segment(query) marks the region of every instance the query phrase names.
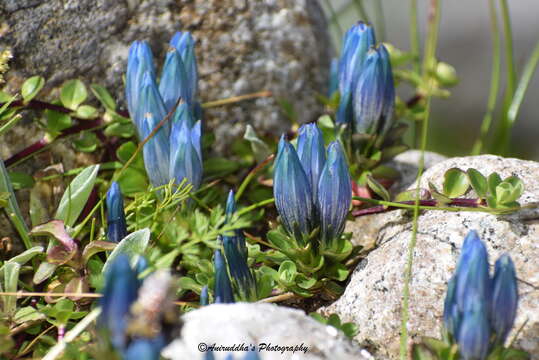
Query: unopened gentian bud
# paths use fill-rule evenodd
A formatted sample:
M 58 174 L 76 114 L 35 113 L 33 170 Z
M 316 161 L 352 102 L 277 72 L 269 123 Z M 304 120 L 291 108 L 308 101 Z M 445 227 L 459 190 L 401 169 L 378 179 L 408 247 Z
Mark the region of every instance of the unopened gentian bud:
M 256 283 L 253 275 L 249 268 L 247 261 L 247 253 L 243 247 L 242 249 L 242 243 L 245 240 L 237 236 L 225 236 L 222 237 L 222 242 L 225 256 L 232 281 L 242 301 L 256 301 Z
M 159 90 L 166 108 L 167 113 L 171 111 L 178 100 L 180 98 L 186 101 L 189 95 L 188 90 L 187 76 L 184 64 L 180 54 L 175 48 L 170 48 L 167 53 L 159 85 Z
M 151 72 L 146 71 L 141 78 L 138 100 L 134 116 L 135 123 L 139 131 L 139 136 L 143 139 L 150 134 L 141 131 L 142 123 L 148 119 L 147 114 L 151 114 L 151 123 L 147 124 L 150 129 L 150 132 L 164 119 L 167 114 L 166 109 L 158 89 L 155 77 Z M 168 122 L 157 132 L 164 133 L 167 137 L 171 128 Z
M 232 287 L 229 276 L 227 270 L 226 262 L 222 255 L 220 250 L 216 250 L 214 253 L 215 281 L 214 295 L 215 299 L 214 303 L 233 303 L 235 302 L 233 294 Z
M 206 286 L 204 286 L 201 291 L 199 302 L 200 306 L 205 306 L 209 304 L 209 300 L 208 287 Z
M 203 168 L 201 149 L 201 124 L 199 120 L 193 127 L 189 127 L 186 121 L 182 121 L 173 123 L 170 139 L 170 157 L 169 178 L 174 178 L 176 183 L 179 184 L 185 179 L 196 189 L 201 185 Z
M 479 237 L 476 231 L 469 232 L 464 241 L 456 272 L 456 299 L 459 310 L 462 313 L 466 312 L 469 308 L 471 304 L 470 299 L 475 299 L 475 301 L 482 301 L 487 305 L 490 300 L 490 282 L 488 262 L 488 254 L 485 246 Z
M 490 319 L 492 328 L 496 335 L 496 343 L 503 345 L 510 331 L 513 326 L 516 315 L 518 302 L 518 292 L 516 274 L 513 262 L 508 254 L 504 254 L 496 261 L 493 281 L 492 286 L 492 295 L 490 313 Z
M 120 242 L 127 234 L 127 228 L 123 203 L 123 198 L 120 187 L 117 182 L 112 182 L 106 196 L 107 216 L 107 240 L 116 243 Z
M 469 299 L 469 308 L 463 312 L 463 316 L 458 335 L 457 341 L 459 348 L 460 358 L 464 360 L 483 360 L 487 357 L 489 349 L 490 329 L 488 321 L 488 315 L 484 300 L 480 298 L 477 294 L 472 294 Z
M 126 98 L 130 115 L 133 119 L 135 117 L 136 109 L 138 106 L 138 101 L 140 86 L 144 73 L 149 72 L 155 78 L 155 67 L 153 61 L 153 56 L 150 48 L 147 42 L 143 41 L 134 41 L 131 46 L 129 52 L 127 64 L 126 79 Z
M 248 351 L 243 360 L 260 360 L 259 353 L 259 352 L 255 350 L 250 350 L 252 351 Z
M 126 255 L 120 254 L 113 262 L 105 275 L 105 285 L 102 298 L 100 299 L 100 303 L 102 311 L 98 320 L 98 324 L 100 328 L 107 332 L 112 344 L 117 350 L 121 351 L 125 348 L 126 342 L 126 331 L 129 313 L 131 305 L 136 301 L 139 284 L 136 273 L 131 267 L 129 263 L 129 259 Z
M 193 108 L 196 99 L 197 89 L 198 73 L 195 52 L 195 41 L 189 32 L 177 32 L 170 41 L 170 45 L 176 49 L 181 56 L 185 70 L 187 82 L 186 91 L 186 96 L 185 101 Z
M 449 335 L 454 339 L 458 339 L 458 331 L 460 324 L 461 317 L 456 300 L 456 277 L 452 276 L 448 283 L 447 287 L 447 291 L 444 303 L 444 307 L 443 318 L 444 326 Z
M 354 110 L 352 105 L 359 77 L 363 69 L 368 50 L 375 45 L 375 36 L 373 28 L 369 25 L 363 22 L 359 22 L 347 31 L 344 37 L 342 54 L 339 63 L 339 80 L 340 102 L 336 118 L 338 123 L 352 125 L 353 114 Z
M 297 142 L 297 153 L 303 168 L 309 181 L 312 191 L 313 204 L 317 201 L 318 187 L 319 178 L 326 161 L 323 135 L 315 123 L 308 124 L 302 125 L 299 130 L 299 134 Z
M 392 71 L 388 52 L 382 44 L 377 48 L 371 48 L 368 53 L 360 76 L 359 77 L 353 99 L 355 132 L 374 135 L 384 135 L 391 128 L 394 108 L 395 94 Z
M 312 198 L 312 190 L 309 181 L 294 147 L 282 138 L 279 144 L 279 151 L 275 160 L 274 179 L 274 189 L 275 204 L 284 227 L 290 235 L 294 235 L 296 238 L 310 234 L 314 228 L 313 224 L 314 206 Z
M 318 187 L 318 209 L 320 217 L 320 235 L 322 242 L 326 245 L 330 245 L 332 241 L 338 239 L 342 234 L 351 202 L 352 192 L 350 176 L 347 163 L 341 146 L 339 142 L 334 142 L 329 145 L 327 159 L 324 167 L 320 176 Z

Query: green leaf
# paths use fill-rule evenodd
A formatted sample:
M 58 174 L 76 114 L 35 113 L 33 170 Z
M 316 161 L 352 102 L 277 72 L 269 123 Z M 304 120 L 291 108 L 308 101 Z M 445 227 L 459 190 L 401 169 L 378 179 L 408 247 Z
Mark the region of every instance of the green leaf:
M 278 270 L 279 280 L 280 281 L 288 285 L 293 284 L 297 274 L 297 269 L 295 263 L 289 260 L 285 260 L 287 261 L 282 262 Z
M 45 83 L 44 77 L 39 76 L 33 76 L 25 81 L 22 86 L 21 90 L 21 94 L 25 103 L 27 103 L 34 98 L 43 87 Z
M 22 172 L 9 172 L 10 182 L 11 180 L 12 185 L 15 190 L 23 189 L 32 188 L 35 183 L 34 178 L 26 173 Z
M 325 272 L 325 275 L 332 279 L 339 281 L 343 281 L 346 280 L 350 272 L 344 265 L 339 263 L 336 263 L 329 266 Z
M 505 179 L 504 178 L 504 182 L 511 184 L 513 188 L 513 192 L 514 200 L 516 200 L 521 197 L 524 191 L 524 186 L 522 182 L 519 178 L 515 176 L 512 176 Z
M 453 168 L 446 171 L 444 175 L 444 179 L 443 190 L 444 194 L 450 198 L 456 198 L 461 196 L 465 194 L 469 188 L 469 184 L 467 175 L 461 170 L 457 168 Z
M 467 175 L 470 183 L 472 187 L 478 196 L 480 198 L 485 199 L 488 191 L 488 185 L 487 178 L 481 174 L 478 170 L 471 168 L 467 170 Z
M 98 115 L 97 109 L 95 107 L 88 105 L 83 105 L 79 107 L 78 107 L 76 111 L 76 115 L 78 118 L 87 119 L 95 119 Z
M 90 257 L 97 253 L 105 251 L 111 251 L 115 248 L 117 244 L 115 243 L 110 242 L 106 241 L 91 241 L 84 249 L 82 255 L 83 264 L 86 264 Z
M 238 161 L 235 161 L 220 157 L 213 157 L 204 161 L 204 175 L 208 176 L 217 177 L 222 177 L 235 172 L 240 169 L 241 165 Z
M 4 290 L 7 292 L 16 292 L 19 278 L 20 264 L 13 262 L 6 262 L 4 270 Z M 16 302 L 17 298 L 14 296 L 3 296 L 3 312 L 8 315 L 13 314 L 16 310 L 17 305 Z
M 60 94 L 60 99 L 64 107 L 68 108 L 72 110 L 76 110 L 80 104 L 86 100 L 87 96 L 87 91 L 83 83 L 77 79 L 67 81 L 62 87 Z
M 72 227 L 86 204 L 92 189 L 95 183 L 96 177 L 99 169 L 99 165 L 92 165 L 83 170 L 80 174 L 76 176 L 67 188 L 62 197 L 54 219 L 63 220 L 66 226 Z
M 288 237 L 282 232 L 278 230 L 272 230 L 267 233 L 267 238 L 271 244 L 275 246 L 277 249 L 284 250 L 290 249 L 290 241 Z
M 85 132 L 81 134 L 79 138 L 73 140 L 73 144 L 75 147 L 77 151 L 79 151 L 89 153 L 94 152 L 96 149 L 99 141 L 95 133 L 93 132 Z
M 135 129 L 132 123 L 125 123 L 115 122 L 105 128 L 104 133 L 105 135 L 109 137 L 114 136 L 125 138 L 129 138 L 135 135 Z
M 328 144 L 336 140 L 336 136 L 335 125 L 329 115 L 324 115 L 320 117 L 319 118 L 317 124 L 319 128 L 322 133 L 325 144 Z
M 116 110 L 116 106 L 115 102 L 110 94 L 105 87 L 102 86 L 97 84 L 93 84 L 89 86 L 91 90 L 96 97 L 106 109 L 114 111 Z
M 104 265 L 103 269 L 103 273 L 106 273 L 110 265 L 118 255 L 123 254 L 128 255 L 131 260 L 131 264 L 135 265 L 139 255 L 143 254 L 149 243 L 150 237 L 150 231 L 147 227 L 146 229 L 139 230 L 128 235 L 118 243 L 114 250 L 111 253 Z
M 34 284 L 39 284 L 51 277 L 53 275 L 55 271 L 58 266 L 57 264 L 53 264 L 46 262 L 42 262 L 34 274 L 33 281 Z
M 144 171 L 137 168 L 127 167 L 117 180 L 121 188 L 124 195 L 130 195 L 138 193 L 145 192 L 148 187 L 148 183 L 147 178 Z
M 515 201 L 521 194 L 520 189 L 515 189 L 509 182 L 503 182 L 496 187 L 496 200 L 499 205 L 511 203 Z
M 496 196 L 496 188 L 502 181 L 501 176 L 500 178 L 499 174 L 495 173 L 490 174 L 487 181 L 488 182 L 488 186 L 489 192 L 492 196 Z
M 245 132 L 244 139 L 250 142 L 253 153 L 257 163 L 259 163 L 266 159 L 272 152 L 266 143 L 259 138 L 254 130 L 250 124 L 247 124 Z
M 27 306 L 19 309 L 15 314 L 13 318 L 13 321 L 18 324 L 21 324 L 29 321 L 33 321 L 43 319 L 46 317 L 35 308 L 31 306 Z
M 178 281 L 180 290 L 190 290 L 200 294 L 201 291 L 203 286 L 195 281 L 195 280 L 189 277 L 181 277 Z
M 44 114 L 47 120 L 47 131 L 54 133 L 58 133 L 65 129 L 71 127 L 73 123 L 71 117 L 67 114 L 51 110 L 45 110 Z
M 0 276 L 3 276 L 4 271 L 5 267 L 6 264 L 12 262 L 20 264 L 18 265 L 23 265 L 25 264 L 30 260 L 37 255 L 41 254 L 44 252 L 44 248 L 41 246 L 35 246 L 25 251 L 18 255 L 13 257 L 7 261 L 4 265 L 0 267 Z
M 368 187 L 372 190 L 385 201 L 389 201 L 390 199 L 390 195 L 386 188 L 382 185 L 375 179 L 370 175 L 367 175 L 367 183 Z

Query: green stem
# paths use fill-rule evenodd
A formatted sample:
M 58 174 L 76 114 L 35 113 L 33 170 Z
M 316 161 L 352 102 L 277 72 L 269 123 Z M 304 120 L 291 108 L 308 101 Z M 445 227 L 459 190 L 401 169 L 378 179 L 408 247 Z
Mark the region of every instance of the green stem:
M 508 5 L 507 0 L 500 0 L 505 43 L 505 55 L 507 79 L 507 85 L 504 97 L 502 112 L 502 117 L 495 145 L 494 153 L 505 155 L 509 149 L 511 126 L 508 116 L 508 109 L 512 101 L 516 84 L 516 77 L 513 46 L 512 29 Z
M 257 173 L 259 172 L 275 158 L 274 154 L 271 154 L 263 161 L 254 168 L 249 173 L 240 185 L 235 195 L 235 201 L 238 202 L 244 192 L 249 184 Z
M 420 36 L 418 28 L 418 20 L 417 15 L 418 11 L 417 6 L 417 0 L 410 0 L 410 50 L 414 57 L 414 71 L 419 74 L 421 70 L 420 57 Z
M 274 203 L 274 198 L 270 198 L 259 202 L 257 203 L 244 208 L 243 208 L 237 212 L 238 216 L 240 216 L 258 208 Z
M 501 61 L 501 51 L 500 38 L 495 0 L 489 0 L 490 20 L 492 39 L 492 60 L 491 83 L 487 105 L 487 109 L 482 122 L 480 130 L 480 134 L 473 147 L 472 152 L 473 155 L 477 155 L 482 152 L 483 146 L 486 141 L 492 122 L 493 114 L 495 107 L 499 89 Z
M 530 82 L 534 74 L 538 64 L 539 60 L 539 41 L 538 41 L 531 56 L 526 64 L 522 75 L 512 101 L 509 107 L 507 116 L 509 125 L 512 127 L 517 117 L 520 107 L 522 103 Z
M 422 123 L 421 142 L 421 154 L 418 169 L 418 184 L 420 183 L 424 169 L 424 155 L 427 143 L 427 137 L 431 103 L 431 88 L 433 85 L 432 75 L 436 61 L 435 55 L 437 46 L 440 17 L 440 0 L 431 0 L 430 5 L 428 19 L 428 32 L 425 49 L 423 75 L 425 82 L 428 86 L 426 98 L 425 118 Z M 416 192 L 416 199 L 413 211 L 412 237 L 409 244 L 404 276 L 402 303 L 401 335 L 400 348 L 400 360 L 407 360 L 408 342 L 408 331 L 407 327 L 409 316 L 410 283 L 412 274 L 414 251 L 416 245 L 417 237 L 420 194 L 420 187 L 418 186 Z

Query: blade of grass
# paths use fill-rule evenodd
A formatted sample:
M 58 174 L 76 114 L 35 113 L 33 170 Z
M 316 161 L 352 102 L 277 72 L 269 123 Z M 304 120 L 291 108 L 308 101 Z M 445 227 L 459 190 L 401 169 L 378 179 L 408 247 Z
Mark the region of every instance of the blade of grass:
M 418 12 L 417 4 L 417 0 L 410 0 L 410 50 L 414 57 L 414 62 L 413 60 L 414 68 L 415 72 L 420 73 L 421 69 L 420 56 L 420 36 L 418 28 L 418 20 L 417 16 Z
M 480 130 L 480 134 L 473 147 L 472 151 L 472 155 L 477 155 L 481 153 L 489 132 L 492 122 L 493 115 L 499 90 L 501 61 L 501 51 L 500 38 L 495 0 L 489 0 L 490 23 L 492 39 L 492 61 L 491 82 L 487 105 L 487 109 L 482 122 Z
M 436 52 L 440 19 L 440 0 L 431 0 L 429 9 L 428 20 L 428 28 L 423 65 L 423 76 L 429 88 L 426 95 L 425 117 L 422 123 L 421 136 L 421 154 L 418 169 L 417 183 L 420 184 L 424 169 L 424 155 L 427 143 L 428 123 L 429 123 L 431 102 L 431 93 L 430 89 L 433 85 L 433 80 L 432 76 L 436 62 Z M 407 354 L 408 350 L 408 330 L 407 326 L 409 317 L 409 308 L 410 286 L 412 275 L 414 252 L 417 239 L 419 209 L 420 195 L 420 187 L 417 186 L 416 196 L 413 213 L 412 236 L 409 244 L 404 272 L 404 280 L 402 300 L 401 330 L 400 347 L 400 359 L 405 360 L 408 358 Z

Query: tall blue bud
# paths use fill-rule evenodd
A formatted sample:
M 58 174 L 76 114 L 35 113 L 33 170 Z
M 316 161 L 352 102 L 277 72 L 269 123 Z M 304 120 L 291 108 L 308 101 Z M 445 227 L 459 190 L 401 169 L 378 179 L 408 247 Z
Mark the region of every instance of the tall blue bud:
M 342 54 L 339 63 L 339 81 L 340 101 L 337 113 L 337 122 L 339 123 L 352 125 L 353 114 L 354 110 L 352 105 L 359 77 L 363 69 L 368 50 L 376 43 L 374 31 L 371 26 L 362 22 L 359 22 L 348 30 L 344 37 Z
M 493 330 L 496 334 L 496 341 L 499 345 L 504 343 L 510 331 L 513 326 L 516 315 L 518 303 L 518 292 L 516 274 L 514 265 L 509 255 L 504 254 L 495 262 L 495 270 L 492 287 L 492 296 L 490 312 L 490 319 Z
M 205 306 L 209 304 L 209 297 L 208 290 L 208 286 L 204 286 L 201 291 L 199 302 L 200 306 Z
M 98 321 L 98 325 L 107 332 L 114 347 L 119 350 L 124 349 L 126 344 L 126 331 L 129 311 L 132 304 L 136 299 L 139 286 L 136 273 L 130 266 L 128 256 L 121 254 L 113 262 L 105 275 L 105 285 L 102 298 L 100 299 L 100 303 L 102 310 Z
M 193 127 L 189 126 L 186 121 L 179 121 L 173 123 L 170 140 L 170 154 L 169 179 L 175 178 L 176 183 L 181 183 L 182 179 L 187 179 L 188 183 L 192 184 L 194 189 L 198 189 L 201 183 L 202 179 L 203 166 L 201 148 L 201 124 L 199 120 Z
M 350 176 L 347 163 L 342 149 L 340 143 L 336 142 L 332 142 L 328 148 L 327 160 L 319 179 L 318 188 L 318 209 L 320 216 L 320 223 L 321 227 L 320 231 L 322 242 L 328 245 L 334 240 L 339 238 L 344 230 L 346 219 L 351 203 L 352 192 Z
M 127 64 L 126 81 L 126 98 L 130 115 L 133 119 L 135 116 L 136 110 L 138 106 L 138 101 L 140 86 L 144 73 L 149 72 L 155 78 L 155 67 L 153 61 L 153 56 L 150 48 L 147 42 L 143 41 L 134 41 L 131 46 L 129 52 Z
M 294 147 L 282 138 L 279 144 L 279 150 L 275 162 L 273 192 L 274 190 L 275 204 L 282 221 L 283 225 L 290 235 L 298 236 L 310 234 L 314 227 L 313 221 L 314 205 L 312 199 L 312 190 L 309 181 Z
M 186 101 L 189 96 L 187 75 L 183 61 L 179 52 L 175 48 L 171 48 L 167 53 L 159 85 L 159 90 L 166 108 L 167 113 L 171 111 L 178 100 L 180 98 Z
M 383 135 L 392 125 L 392 117 L 395 99 L 395 93 L 393 81 L 393 77 L 388 53 L 384 46 L 382 44 L 377 48 L 372 48 L 368 53 L 360 76 L 358 80 L 353 99 L 354 119 L 355 132 L 360 133 Z
M 196 98 L 197 90 L 198 73 L 195 52 L 195 42 L 190 33 L 188 32 L 177 32 L 170 41 L 170 45 L 175 48 L 181 56 L 184 66 L 187 80 L 186 93 L 186 97 L 185 101 L 191 106 L 194 106 Z
M 129 345 L 123 357 L 123 360 L 159 360 L 160 358 L 161 346 L 158 345 L 155 340 L 146 338 L 135 338 Z
M 464 312 L 458 335 L 457 342 L 459 347 L 459 351 L 462 360 L 482 360 L 486 359 L 489 350 L 490 330 L 488 319 L 488 315 L 484 300 L 480 298 L 476 293 L 469 296 L 469 308 Z
M 302 125 L 299 130 L 299 134 L 297 144 L 297 153 L 301 163 L 309 181 L 312 191 L 312 195 L 313 203 L 316 203 L 317 199 L 319 178 L 326 161 L 323 135 L 315 123 L 308 124 Z
M 233 303 L 235 302 L 233 294 L 232 287 L 227 270 L 225 260 L 222 255 L 220 250 L 216 250 L 214 253 L 215 281 L 214 294 L 215 299 L 214 303 Z
M 459 261 L 456 272 L 457 281 L 456 288 L 456 298 L 459 311 L 466 312 L 470 306 L 470 299 L 475 298 L 488 304 L 490 300 L 490 283 L 488 259 L 488 254 L 485 246 L 479 237 L 476 231 L 470 231 L 464 241 Z
M 457 305 L 456 296 L 456 277 L 452 276 L 448 283 L 447 287 L 447 291 L 444 303 L 444 307 L 443 318 L 444 326 L 447 331 L 452 337 L 454 339 L 458 339 L 458 332 L 460 324 L 461 319 L 461 315 Z
M 127 235 L 127 228 L 123 203 L 123 197 L 119 186 L 117 182 L 112 182 L 106 196 L 107 218 L 107 240 L 111 242 L 117 243 Z
M 247 253 L 241 247 L 241 240 L 236 236 L 225 236 L 222 237 L 223 248 L 228 266 L 229 272 L 238 294 L 239 294 L 242 301 L 256 301 L 257 297 L 256 292 L 256 283 L 253 275 L 249 268 L 247 261 Z

